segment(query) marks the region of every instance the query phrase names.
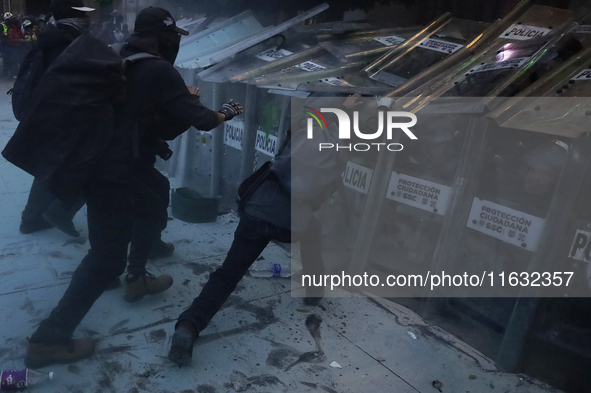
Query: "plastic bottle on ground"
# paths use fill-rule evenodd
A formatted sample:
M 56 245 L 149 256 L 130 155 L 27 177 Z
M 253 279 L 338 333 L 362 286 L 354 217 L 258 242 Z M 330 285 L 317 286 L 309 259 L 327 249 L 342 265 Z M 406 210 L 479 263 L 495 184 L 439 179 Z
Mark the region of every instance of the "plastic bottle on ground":
M 41 372 L 29 369 L 19 369 L 17 370 L 10 370 L 0 371 L 0 391 L 4 391 L 22 389 L 40 384 L 53 379 L 53 372 Z
M 289 277 L 292 275 L 290 263 L 272 263 L 266 260 L 260 260 L 253 263 L 249 269 L 249 274 L 253 277 Z

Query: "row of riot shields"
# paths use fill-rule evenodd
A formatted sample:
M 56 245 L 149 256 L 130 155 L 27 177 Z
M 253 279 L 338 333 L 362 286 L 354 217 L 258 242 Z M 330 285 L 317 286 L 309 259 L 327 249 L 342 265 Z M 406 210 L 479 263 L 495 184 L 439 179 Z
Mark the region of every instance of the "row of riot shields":
M 427 280 L 426 285 L 397 282 L 398 287 L 363 286 L 366 295 L 391 298 L 416 310 L 426 319 L 449 330 L 494 359 L 504 370 L 537 372 L 538 376 L 551 382 L 570 374 L 563 369 L 551 377 L 538 364 L 544 354 L 549 361 L 560 349 L 570 361 L 583 357 L 588 365 L 591 319 L 588 312 L 591 290 L 589 266 L 591 223 L 588 209 L 591 144 L 585 127 L 577 137 L 563 135 L 559 126 L 552 134 L 502 126 L 488 118 L 454 114 L 422 116 L 417 117 L 427 123 L 427 127 L 415 127 L 418 140 L 412 142 L 399 138 L 406 148 L 394 154 L 350 153 L 343 176 L 344 185 L 322 212 L 325 264 L 331 273 L 366 274 L 378 276 L 382 284 L 390 276 L 420 276 Z M 453 286 L 427 279 L 429 273 L 433 276 L 453 276 Z M 532 356 L 529 347 L 540 348 L 540 342 L 549 347 L 546 353 Z M 586 381 L 586 375 L 568 379 L 570 384 Z M 468 275 L 469 284 L 454 279 Z M 553 120 L 563 119 L 564 112 Z
M 334 203 L 325 215 L 340 223 L 356 222 L 349 227 L 354 236 L 342 228 L 334 235 L 334 245 L 346 238 L 350 255 L 348 271 L 385 275 L 448 275 L 459 279 L 452 285 L 417 285 L 413 288 L 373 287 L 365 288 L 372 294 L 396 299 L 416 310 L 426 318 L 456 334 L 497 361 L 501 369 L 528 372 L 570 391 L 586 391 L 589 380 L 584 371 L 591 361 L 590 272 L 591 238 L 588 208 L 590 144 L 586 117 L 591 115 L 588 98 L 591 66 L 586 25 L 570 24 L 568 12 L 563 14 L 562 25 L 555 19 L 550 26 L 556 32 L 520 42 L 494 42 L 484 50 L 413 90 L 403 87 L 392 92 L 391 110 L 407 110 L 417 115 L 417 141 L 406 141 L 404 150 L 389 155 L 386 151 L 375 154 L 351 153 L 345 173 L 363 173 L 346 179 L 342 200 L 350 206 L 344 210 Z M 343 254 L 334 253 L 334 260 L 341 261 Z M 411 92 L 396 99 L 397 92 Z M 553 19 L 558 14 L 547 10 Z M 371 178 L 371 183 L 356 181 Z
M 583 14 L 522 1 L 501 19 L 487 23 L 458 19 L 446 13 L 425 26 L 401 27 L 339 22 L 304 26 L 299 18 L 277 26 L 263 27 L 247 12 L 182 39 L 179 65 L 187 83 L 201 86 L 203 103 L 214 108 L 230 97 L 244 104 L 246 112 L 212 133 L 190 132 L 173 142 L 174 159 L 160 165 L 184 184 L 206 194 L 222 196 L 222 204 L 233 208 L 237 187 L 244 178 L 273 157 L 289 129 L 296 131 L 303 123 L 291 120 L 302 116 L 304 106 L 319 110 L 339 104 L 332 99 L 358 93 L 377 103 L 360 108 L 358 123 L 368 125 L 367 134 L 376 129 L 376 109 L 416 114 L 416 141 L 400 130 L 380 135 L 380 143 L 403 145 L 402 151 L 363 149 L 368 140 L 352 139 L 345 144 L 359 144 L 346 150 L 342 185 L 315 214 L 323 222 L 323 252 L 327 272 L 377 275 L 383 284 L 388 276 L 420 276 L 428 285 L 369 286 L 349 289 L 393 299 L 419 312 L 424 318 L 449 330 L 498 362 L 503 370 L 528 372 L 574 392 L 587 377 L 567 378 L 585 367 L 567 367 L 568 362 L 541 361 L 550 353 L 589 362 L 591 327 L 585 311 L 589 310 L 591 243 L 591 214 L 587 210 L 590 148 L 585 125 L 591 110 L 584 101 L 573 103 L 558 99 L 586 97 L 591 83 L 591 53 L 588 49 L 589 30 Z M 458 285 L 437 285 L 431 277 L 466 276 Z M 307 14 L 321 12 L 322 6 Z
M 203 99 L 213 107 L 217 107 L 226 99 L 231 97 L 245 104 L 246 112 L 224 128 L 224 138 L 201 133 L 184 135 L 174 143 L 173 150 L 178 151 L 170 162 L 159 165 L 182 180 L 183 185 L 192 185 L 204 194 L 221 195 L 230 205 L 238 183 L 263 161 L 270 159 L 289 126 L 288 97 L 305 97 L 317 95 L 341 95 L 358 94 L 383 96 L 399 88 L 412 89 L 459 64 L 465 64 L 473 54 L 490 46 L 516 41 L 519 37 L 514 26 L 526 26 L 537 35 L 556 29 L 568 18 L 569 12 L 548 7 L 534 6 L 524 0 L 500 20 L 486 23 L 454 18 L 447 12 L 425 26 L 406 27 L 382 26 L 377 28 L 366 23 L 335 22 L 316 25 L 301 25 L 302 20 L 321 12 L 329 6 L 323 4 L 276 26 L 262 26 L 251 12 L 245 12 L 221 22 L 195 21 L 191 35 L 182 39 L 176 64 L 184 74 L 187 83 L 199 85 L 204 90 Z M 263 138 L 265 146 L 259 146 Z
M 588 75 L 591 68 L 591 57 L 588 48 L 533 86 L 521 97 L 516 97 L 491 113 L 490 117 L 505 127 L 527 131 L 571 141 L 569 145 L 570 149 L 547 214 L 548 228 L 542 236 L 541 243 L 532 262 L 532 268 L 539 269 L 572 271 L 574 283 L 580 290 L 573 294 L 562 292 L 551 298 L 520 300 L 512 317 L 515 328 L 511 332 L 514 342 L 523 343 L 525 356 L 520 359 L 523 370 L 536 374 L 546 374 L 546 378 L 569 391 L 587 391 L 589 358 L 591 351 L 591 320 L 588 313 L 591 303 L 588 295 L 591 275 L 588 239 L 590 229 L 588 199 L 591 195 L 589 165 L 591 150 L 586 116 L 591 114 L 588 99 L 591 93 Z M 501 353 L 504 357 L 513 360 L 507 347 Z M 586 25 L 576 27 L 577 35 L 588 29 Z M 541 98 L 528 98 L 533 95 Z

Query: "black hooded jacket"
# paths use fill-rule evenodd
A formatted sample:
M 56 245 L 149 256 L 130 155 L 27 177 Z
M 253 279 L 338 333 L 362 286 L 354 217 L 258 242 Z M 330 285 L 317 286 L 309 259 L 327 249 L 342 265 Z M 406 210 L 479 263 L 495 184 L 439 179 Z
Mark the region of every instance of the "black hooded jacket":
M 58 197 L 65 200 L 71 200 L 78 197 L 89 175 L 96 166 L 105 148 L 114 135 L 115 123 L 115 112 L 113 102 L 122 94 L 124 82 L 121 58 L 108 47 L 87 33 L 83 33 L 67 46 L 65 40 L 56 40 L 52 50 L 48 52 L 50 56 L 57 56 L 40 79 L 30 103 L 29 114 L 22 120 L 2 153 L 6 159 L 43 182 Z M 62 45 L 67 47 L 59 53 Z
M 101 176 L 105 176 L 114 181 L 126 181 L 129 165 L 145 164 L 152 165 L 155 160 L 155 153 L 150 148 L 156 139 L 172 140 L 192 126 L 200 130 L 208 131 L 219 125 L 217 112 L 210 110 L 202 104 L 197 96 L 190 94 L 181 76 L 171 63 L 160 57 L 127 63 L 125 74 L 126 82 L 125 99 L 117 108 L 116 137 L 107 150 L 104 165 L 101 165 Z M 152 36 L 134 34 L 129 37 L 120 54 L 124 58 L 137 53 L 147 53 L 161 57 L 157 39 Z
M 43 75 L 49 67 L 59 56 L 82 32 L 72 26 L 60 24 L 58 25 L 49 24 L 38 34 L 38 38 L 34 43 L 33 48 L 27 53 L 20 66 L 16 81 L 12 91 L 13 95 L 12 100 L 14 116 L 21 122 L 28 114 L 30 110 L 30 102 L 39 83 Z
M 154 60 L 133 62 L 128 64 L 125 74 L 127 80 L 125 104 L 122 106 L 120 126 L 136 118 L 138 113 L 148 114 L 142 120 L 141 124 L 148 129 L 155 123 L 158 124 L 160 137 L 167 140 L 172 140 L 192 126 L 199 130 L 209 131 L 218 125 L 218 113 L 205 107 L 200 101 L 198 96 L 190 94 L 181 76 L 171 63 L 174 59 L 167 60 L 160 58 Z M 158 44 L 155 37 L 134 34 L 128 38 L 127 43 L 121 50 L 121 56 L 124 58 L 134 54 L 143 52 L 163 57 L 158 50 Z
M 66 48 L 70 44 L 83 33 L 70 25 L 57 24 L 59 25 L 48 24 L 38 35 L 37 40 L 35 44 L 39 51 L 43 53 L 44 65 L 46 67 L 40 67 L 44 72 Z
M 31 115 L 24 119 L 2 153 L 7 160 L 45 182 L 52 192 L 61 199 L 70 200 L 79 195 L 86 182 L 95 179 L 125 183 L 129 181 L 134 160 L 138 158 L 137 145 L 149 132 L 158 132 L 163 139 L 173 139 L 192 125 L 201 130 L 209 130 L 218 125 L 217 113 L 204 107 L 196 96 L 190 94 L 181 76 L 171 63 L 159 58 L 148 59 L 128 64 L 124 79 L 121 58 L 103 43 L 88 34 L 83 34 L 70 44 L 51 65 L 40 82 L 31 105 Z M 143 52 L 159 55 L 157 41 L 151 38 L 132 36 L 122 51 L 122 56 Z M 160 123 L 155 121 L 156 112 L 160 117 Z M 167 127 L 154 127 L 156 123 Z

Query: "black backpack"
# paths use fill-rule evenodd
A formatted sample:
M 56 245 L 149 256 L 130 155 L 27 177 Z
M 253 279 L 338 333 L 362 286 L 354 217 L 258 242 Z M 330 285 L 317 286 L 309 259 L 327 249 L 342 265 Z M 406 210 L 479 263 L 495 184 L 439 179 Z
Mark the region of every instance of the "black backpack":
M 139 53 L 128 59 L 123 59 L 104 43 L 86 33 L 74 40 L 45 71 L 34 87 L 32 78 L 27 81 L 27 74 L 23 68 L 22 90 L 17 89 L 16 112 L 19 116 L 25 113 L 16 130 L 2 152 L 3 157 L 41 181 L 60 199 L 67 200 L 78 196 L 87 179 L 115 134 L 115 114 L 118 103 L 124 98 L 125 88 L 124 68 L 127 62 L 147 58 L 158 58 L 154 55 Z
M 271 169 L 272 161 L 266 161 L 260 168 L 247 178 L 239 185 L 236 200 L 238 207 L 238 213 L 241 214 L 244 210 L 246 203 L 251 197 L 256 190 L 271 174 Z
M 244 211 L 245 206 L 247 202 L 258 188 L 269 176 L 274 175 L 271 169 L 272 161 L 267 161 L 256 171 L 242 182 L 239 186 L 237 193 L 236 202 L 238 206 L 237 212 L 240 214 Z M 277 154 L 277 156 L 281 155 L 290 141 L 291 137 L 291 133 L 288 129 L 286 137 L 282 143 Z
M 35 96 L 35 91 L 43 74 L 47 71 L 48 66 L 46 63 L 45 55 L 36 44 L 27 54 L 23 60 L 18 71 L 17 78 L 13 86 L 7 93 L 12 95 L 12 105 L 14 117 L 20 122 L 26 117 L 30 110 L 32 101 Z M 158 58 L 158 56 L 143 52 L 137 53 L 128 57 L 122 58 L 123 66 L 123 73 L 128 63 L 151 58 Z M 119 56 L 124 44 L 115 44 L 110 47 Z
M 31 106 L 31 102 L 34 95 L 34 91 L 41 77 L 46 70 L 44 55 L 36 45 L 32 50 L 28 52 L 20 66 L 14 86 L 6 93 L 12 95 L 12 105 L 14 116 L 18 121 L 22 121 L 26 116 Z

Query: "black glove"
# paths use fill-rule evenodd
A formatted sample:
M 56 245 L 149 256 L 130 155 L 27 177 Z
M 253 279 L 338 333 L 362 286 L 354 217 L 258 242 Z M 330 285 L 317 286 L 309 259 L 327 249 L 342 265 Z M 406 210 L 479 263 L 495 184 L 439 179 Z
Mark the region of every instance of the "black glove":
M 233 101 L 233 99 L 231 99 L 224 103 L 218 112 L 223 113 L 226 117 L 226 121 L 231 119 L 240 114 L 244 112 L 243 106 L 238 103 Z

